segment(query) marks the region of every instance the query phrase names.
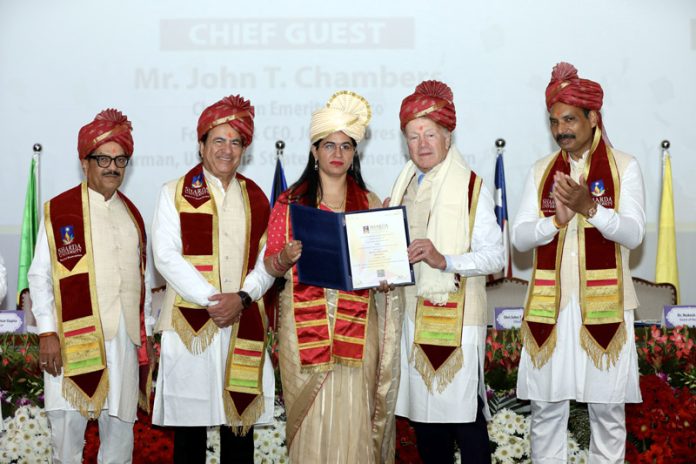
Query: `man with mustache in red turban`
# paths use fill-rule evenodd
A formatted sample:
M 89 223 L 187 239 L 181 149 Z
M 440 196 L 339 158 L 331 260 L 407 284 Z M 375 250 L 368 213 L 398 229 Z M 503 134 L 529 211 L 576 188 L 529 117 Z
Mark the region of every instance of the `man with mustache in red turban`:
M 40 366 L 44 373 L 45 406 L 50 424 L 53 461 L 64 463 L 81 463 L 84 444 L 84 434 L 88 419 L 99 419 L 100 439 L 99 462 L 131 462 L 133 447 L 133 429 L 139 398 L 139 385 L 142 391 L 141 406 L 148 408 L 147 384 L 151 347 L 146 335 L 151 333 L 150 312 L 150 291 L 146 268 L 146 239 L 144 223 L 136 207 L 119 190 L 133 152 L 132 124 L 120 111 L 109 109 L 99 113 L 93 121 L 81 128 L 78 138 L 78 152 L 85 179 L 83 183 L 53 198 L 45 204 L 43 222 L 39 231 L 35 256 L 28 274 L 34 313 L 39 331 Z
M 520 207 L 512 229 L 512 241 L 519 251 L 535 250 L 535 264 L 525 307 L 522 331 L 524 346 L 519 369 L 517 392 L 519 398 L 532 400 L 531 441 L 534 463 L 567 462 L 567 425 L 570 400 L 588 403 L 592 436 L 589 451 L 589 462 L 624 463 L 626 434 L 624 406 L 626 402 L 640 402 L 637 357 L 633 332 L 634 310 L 638 305 L 629 268 L 629 251 L 642 243 L 645 228 L 644 189 L 640 168 L 635 158 L 612 148 L 606 137 L 601 115 L 603 91 L 598 83 L 578 77 L 577 70 L 569 63 L 558 63 L 545 92 L 551 132 L 561 150 L 536 162 L 527 179 Z
M 237 95 L 226 97 L 205 109 L 199 119 L 197 129 L 201 162 L 192 168 L 182 177 L 166 184 L 161 191 L 153 222 L 153 254 L 157 268 L 167 282 L 167 292 L 155 330 L 162 332 L 161 356 L 152 423 L 175 427 L 174 461 L 184 463 L 204 463 L 206 458 L 206 426 L 220 426 L 221 440 L 220 462 L 253 462 L 253 424 L 271 422 L 274 402 L 274 379 L 272 365 L 265 349 L 266 317 L 262 296 L 274 281 L 265 271 L 262 258 L 270 209 L 266 196 L 255 183 L 237 172 L 243 157 L 252 141 L 254 129 L 254 108 L 248 100 Z
M 416 286 L 402 288 L 405 313 L 401 340 L 401 377 L 395 414 L 411 419 L 416 433 L 419 453 L 425 463 L 453 463 L 455 441 L 467 462 L 489 463 L 491 459 L 485 418 L 490 417 L 486 403 L 482 369 L 486 335 L 486 308 L 485 275 L 499 271 L 503 265 L 502 235 L 496 221 L 492 195 L 482 184 L 482 180 L 468 165 L 452 141 L 456 120 L 452 91 L 445 83 L 426 80 L 417 86 L 414 93 L 403 100 L 400 113 L 401 127 L 407 143 L 410 159 L 398 177 L 392 191 L 390 206 L 406 206 L 411 243 L 408 249 L 409 259 L 414 265 Z

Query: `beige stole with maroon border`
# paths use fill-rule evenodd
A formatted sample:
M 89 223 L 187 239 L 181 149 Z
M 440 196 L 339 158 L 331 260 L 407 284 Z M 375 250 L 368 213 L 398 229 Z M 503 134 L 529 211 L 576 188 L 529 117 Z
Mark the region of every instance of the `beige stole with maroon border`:
M 626 339 L 626 332 L 623 316 L 623 274 L 621 250 L 618 243 L 607 240 L 583 216 L 576 214 L 577 221 L 580 282 L 579 297 L 583 323 L 580 335 L 580 344 L 598 369 L 606 369 L 615 364 Z M 561 261 L 567 228 L 562 228 L 550 243 L 535 249 L 534 270 L 527 299 L 521 331 L 525 347 L 535 367 L 540 368 L 551 358 L 557 342 L 556 324 L 559 312 L 562 284 L 560 280 Z M 595 202 L 607 208 L 619 210 L 620 184 L 617 167 L 612 151 L 601 138 L 601 130 L 596 128 L 588 160 L 585 166 L 584 177 Z M 570 174 L 570 166 L 567 153 L 560 151 L 550 163 L 542 178 L 539 191 L 539 208 L 541 217 L 549 217 L 555 215 L 555 202 L 552 196 L 553 178 L 556 171 Z
M 436 304 L 419 295 L 417 302 L 415 321 L 414 347 L 412 354 L 414 365 L 420 374 L 429 391 L 433 390 L 433 383 L 437 378 L 437 389 L 440 393 L 450 384 L 456 374 L 463 367 L 463 355 L 460 349 L 464 316 L 466 278 L 455 276 L 457 288 L 455 292 L 448 293 L 448 301 L 443 304 Z M 477 204 L 483 180 L 472 171 L 470 172 L 468 187 L 468 204 L 469 236 L 473 233 Z M 467 253 L 470 248 L 471 239 L 468 246 Z
M 235 432 L 245 434 L 262 414 L 264 406 L 262 377 L 265 351 L 267 321 L 264 302 L 260 299 L 244 310 L 239 323 L 233 326 L 225 370 L 225 393 L 223 397 L 227 419 Z M 182 256 L 190 263 L 220 292 L 221 289 L 219 265 L 218 220 L 216 205 L 208 189 L 202 165 L 198 164 L 177 182 L 175 204 L 180 218 L 182 242 Z M 245 277 L 255 265 L 258 254 L 266 239 L 265 233 L 270 210 L 268 201 L 261 189 L 252 181 L 237 173 L 236 177 L 240 184 L 247 224 L 241 286 Z M 172 317 L 173 327 L 189 351 L 195 354 L 203 353 L 219 330 L 208 314 L 207 308 L 185 300 L 178 294 L 175 299 Z
M 100 318 L 92 250 L 88 189 L 87 184 L 83 183 L 59 195 L 45 204 L 44 218 L 52 265 L 52 275 L 57 322 L 63 365 L 63 376 L 62 393 L 65 399 L 86 417 L 95 418 L 99 415 L 106 399 L 109 386 L 103 333 Z M 135 206 L 122 193 L 116 192 L 123 201 L 139 232 L 141 287 L 140 310 L 140 323 L 141 346 L 137 349 L 141 378 L 139 384 L 140 389 L 139 406 L 149 411 L 149 396 L 152 372 L 149 367 L 144 326 L 144 276 L 146 261 L 146 238 L 143 220 Z

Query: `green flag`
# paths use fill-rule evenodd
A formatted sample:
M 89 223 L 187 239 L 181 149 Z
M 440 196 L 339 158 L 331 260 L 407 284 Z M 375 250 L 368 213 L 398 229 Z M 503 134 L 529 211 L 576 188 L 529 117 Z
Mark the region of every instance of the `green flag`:
M 27 274 L 33 258 L 39 226 L 39 218 L 37 208 L 37 191 L 36 178 L 37 162 L 35 158 L 32 158 L 29 175 L 28 183 L 26 192 L 19 252 L 17 299 L 17 306 L 19 307 L 22 292 L 28 288 L 28 283 Z

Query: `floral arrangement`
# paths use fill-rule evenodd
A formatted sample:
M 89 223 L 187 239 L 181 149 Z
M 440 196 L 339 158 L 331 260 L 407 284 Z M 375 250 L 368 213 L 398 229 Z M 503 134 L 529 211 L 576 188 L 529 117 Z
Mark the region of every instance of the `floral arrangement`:
M 485 362 L 484 369 L 486 381 L 489 388 L 497 392 L 514 392 L 516 386 L 518 366 L 522 349 L 522 342 L 518 330 L 504 330 L 500 331 L 493 329 L 489 329 L 486 341 Z
M 6 418 L 4 422 L 5 433 L 0 433 L 0 463 L 51 463 L 50 435 L 49 426 L 45 411 L 37 406 L 28 406 L 24 405 L 16 409 L 14 416 Z
M 38 337 L 34 335 L 18 335 L 7 333 L 0 333 L 0 353 L 2 353 L 2 360 L 0 364 L 0 406 L 2 410 L 2 417 L 12 417 L 17 409 L 23 406 L 32 405 L 43 406 L 43 377 L 38 365 Z
M 692 462 L 696 446 L 696 347 L 694 342 L 695 328 L 678 327 L 669 330 L 653 326 L 637 332 L 636 339 L 641 373 L 640 384 L 643 402 L 626 406 L 628 440 L 627 445 L 626 460 L 631 463 L 683 463 Z
M 696 344 L 693 339 L 696 334 L 696 328 L 678 327 L 670 330 L 660 328 L 653 326 L 636 331 L 636 343 L 639 356 L 640 373 L 645 374 L 655 374 L 666 377 L 670 384 L 676 387 L 684 386 L 696 393 Z
M 137 420 L 133 428 L 134 438 L 133 464 L 153 464 L 173 461 L 173 432 L 169 429 L 152 425 L 151 421 L 149 416 L 139 409 L 137 413 Z M 89 421 L 85 436 L 85 446 L 83 452 L 83 462 L 88 463 L 96 463 L 100 443 L 97 421 Z
M 289 462 L 285 431 L 286 416 L 284 407 L 281 401 L 276 400 L 274 410 L 273 424 L 254 428 L 254 437 L 255 449 L 254 462 L 264 464 L 278 463 L 284 464 Z
M 654 375 L 644 375 L 640 380 L 643 403 L 626 405 L 628 439 L 627 444 L 626 460 L 631 463 L 683 463 L 692 462 L 696 445 L 696 396 L 686 387 L 677 388 L 670 385 L 664 376 Z
M 529 437 L 530 423 L 530 417 L 518 414 L 508 409 L 502 409 L 496 413 L 488 424 L 489 438 L 493 447 L 492 460 L 493 464 L 531 463 L 531 445 Z M 588 453 L 586 449 L 582 449 L 570 431 L 567 445 L 569 463 L 588 463 Z
M 636 340 L 641 376 L 643 403 L 626 405 L 628 439 L 626 460 L 631 463 L 680 463 L 691 462 L 696 444 L 696 353 L 696 330 L 680 327 L 668 330 L 654 327 L 636 328 Z M 48 425 L 42 407 L 42 378 L 38 365 L 38 341 L 34 335 L 14 335 L 0 334 L 0 348 L 2 355 L 0 366 L 0 396 L 6 432 L 0 432 L 0 462 L 48 462 L 48 457 L 42 461 L 41 452 L 48 452 Z M 494 463 L 529 463 L 529 405 L 515 398 L 517 371 L 521 350 L 521 341 L 517 330 L 501 331 L 490 330 L 487 338 L 485 371 L 489 402 L 494 418 L 488 425 Z M 140 413 L 134 430 L 135 438 L 134 463 L 171 462 L 173 449 L 170 431 L 151 425 L 148 417 Z M 273 426 L 255 428 L 255 462 L 287 462 L 284 422 L 284 412 L 280 395 L 275 408 Z M 569 462 L 587 462 L 587 414 L 580 403 L 571 406 L 570 431 L 568 444 Z M 396 462 L 419 463 L 420 459 L 417 452 L 415 435 L 407 420 L 397 419 Z M 97 425 L 91 422 L 87 432 L 84 463 L 96 462 L 98 443 Z M 219 463 L 219 436 L 212 427 L 209 433 L 208 463 Z M 271 339 L 276 356 L 277 344 Z

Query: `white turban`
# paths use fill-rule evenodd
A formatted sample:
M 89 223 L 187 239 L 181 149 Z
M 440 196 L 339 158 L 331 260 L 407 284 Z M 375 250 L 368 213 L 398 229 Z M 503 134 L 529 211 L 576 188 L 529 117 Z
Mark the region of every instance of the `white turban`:
M 356 93 L 348 91 L 339 91 L 329 99 L 325 107 L 315 111 L 312 115 L 310 131 L 311 142 L 314 143 L 318 140 L 322 139 L 335 132 L 341 131 L 359 143 L 364 137 L 366 129 L 371 117 L 371 108 L 366 99 Z

